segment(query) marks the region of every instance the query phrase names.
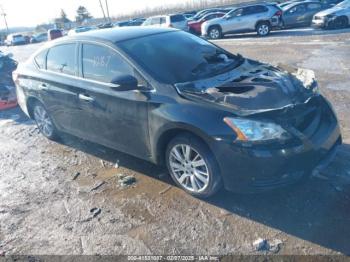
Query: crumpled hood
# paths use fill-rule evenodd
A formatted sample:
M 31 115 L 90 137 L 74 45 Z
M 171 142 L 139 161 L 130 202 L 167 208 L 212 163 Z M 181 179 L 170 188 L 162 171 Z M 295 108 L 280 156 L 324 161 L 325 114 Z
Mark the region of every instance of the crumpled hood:
M 317 85 L 313 71 L 304 69 L 296 69 L 284 66 L 275 67 L 270 65 L 251 60 L 245 59 L 245 61 L 237 68 L 227 73 L 208 79 L 185 83 L 175 85 L 180 94 L 189 98 L 199 99 L 219 104 L 231 109 L 238 115 L 247 115 L 255 113 L 279 109 L 293 105 L 306 103 L 314 94 L 314 89 Z

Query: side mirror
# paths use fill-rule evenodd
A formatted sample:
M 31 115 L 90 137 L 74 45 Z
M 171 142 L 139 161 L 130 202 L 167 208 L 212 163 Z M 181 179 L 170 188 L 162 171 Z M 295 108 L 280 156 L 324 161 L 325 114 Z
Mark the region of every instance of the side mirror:
M 111 82 L 111 88 L 117 91 L 125 91 L 134 90 L 138 89 L 138 83 L 137 79 L 133 76 L 129 75 L 122 75 L 114 78 Z

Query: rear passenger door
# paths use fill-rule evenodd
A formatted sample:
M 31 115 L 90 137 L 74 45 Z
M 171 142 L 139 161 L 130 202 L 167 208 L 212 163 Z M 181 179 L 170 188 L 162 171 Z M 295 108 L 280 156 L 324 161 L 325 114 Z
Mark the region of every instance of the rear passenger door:
M 290 27 L 303 25 L 304 22 L 305 24 L 306 10 L 306 5 L 304 4 L 300 4 L 293 7 L 286 11 L 283 19 L 285 26 Z
M 242 15 L 243 21 L 245 26 L 244 29 L 255 30 L 255 27 L 256 25 L 259 20 L 265 20 L 266 18 L 265 14 L 267 14 L 268 10 L 268 8 L 264 6 L 260 5 L 254 5 L 256 6 L 251 6 L 244 8 L 243 13 L 243 17 Z
M 67 132 L 77 135 L 81 133 L 80 125 L 83 120 L 80 117 L 80 109 L 77 103 L 77 95 L 79 91 L 77 87 L 77 83 L 79 80 L 77 78 L 78 71 L 77 64 L 77 55 L 78 45 L 75 43 L 66 43 L 51 47 L 46 54 L 46 68 L 41 68 L 46 71 L 37 86 L 42 100 L 57 126 Z
M 135 155 L 146 158 L 150 155 L 149 145 L 148 124 L 148 107 L 149 93 L 135 90 L 125 91 L 117 91 L 111 88 L 111 83 L 114 78 L 121 75 L 131 75 L 137 78 L 140 85 L 145 86 L 149 86 L 146 82 L 130 64 L 115 50 L 108 46 L 94 43 L 85 42 L 80 45 L 80 59 L 81 63 L 80 77 L 84 80 L 80 83 L 81 93 L 78 94 L 79 100 L 78 104 L 82 111 L 81 116 L 84 121 L 82 127 L 85 131 L 89 140 Z

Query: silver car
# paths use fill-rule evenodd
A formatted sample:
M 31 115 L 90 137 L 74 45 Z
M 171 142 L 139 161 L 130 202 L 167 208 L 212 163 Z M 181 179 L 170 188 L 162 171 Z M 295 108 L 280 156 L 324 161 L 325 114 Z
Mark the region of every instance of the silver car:
M 256 4 L 245 6 L 237 7 L 232 10 L 224 16 L 220 18 L 214 19 L 203 23 L 201 28 L 202 36 L 211 38 L 212 39 L 217 39 L 221 38 L 226 34 L 239 33 L 252 32 L 256 31 L 259 36 L 264 36 L 268 35 L 271 29 L 275 27 L 279 27 L 281 22 L 282 11 L 277 5 L 273 4 Z
M 173 15 L 163 15 L 150 17 L 143 22 L 142 26 L 152 26 L 165 27 L 169 27 L 187 31 L 189 30 L 188 23 L 188 21 L 183 14 L 175 14 Z
M 346 0 L 342 2 L 333 7 L 320 12 L 314 15 L 312 22 L 312 26 L 318 28 L 345 28 L 349 26 L 350 26 L 350 0 Z

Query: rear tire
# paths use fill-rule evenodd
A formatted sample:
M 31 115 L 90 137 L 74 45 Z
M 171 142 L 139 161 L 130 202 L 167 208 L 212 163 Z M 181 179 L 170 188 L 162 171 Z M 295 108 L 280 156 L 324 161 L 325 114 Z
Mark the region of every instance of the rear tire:
M 45 107 L 42 103 L 39 102 L 35 102 L 33 106 L 32 113 L 33 117 L 40 132 L 47 138 L 51 140 L 57 141 L 59 137 L 57 128 L 55 126 L 50 116 Z
M 208 34 L 209 38 L 214 40 L 217 39 L 221 39 L 223 35 L 222 36 L 222 31 L 220 27 L 218 26 L 213 26 L 208 29 Z
M 167 167 L 172 178 L 177 185 L 188 193 L 196 197 L 203 198 L 207 198 L 215 194 L 222 186 L 222 180 L 217 162 L 207 145 L 198 138 L 190 134 L 181 134 L 171 140 L 167 147 L 166 154 L 166 161 Z
M 261 22 L 259 23 L 258 23 L 256 27 L 256 31 L 258 35 L 259 36 L 264 37 L 262 36 L 267 36 L 270 32 L 271 28 L 270 24 L 267 22 Z

